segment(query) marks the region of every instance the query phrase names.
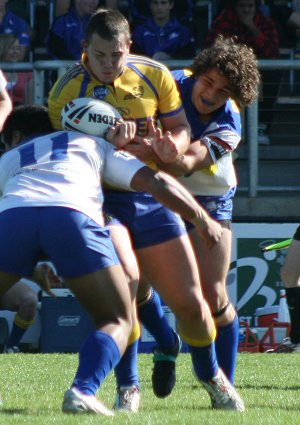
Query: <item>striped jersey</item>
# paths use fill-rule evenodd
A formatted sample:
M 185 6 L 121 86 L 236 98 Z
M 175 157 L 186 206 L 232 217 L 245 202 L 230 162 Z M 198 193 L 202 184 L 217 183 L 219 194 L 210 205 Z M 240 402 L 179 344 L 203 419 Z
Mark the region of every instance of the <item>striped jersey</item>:
M 177 84 L 188 121 L 190 125 L 192 134 L 192 140 L 199 140 L 205 137 L 215 137 L 221 140 L 223 145 L 225 145 L 229 152 L 220 158 L 216 163 L 209 167 L 192 173 L 178 179 L 195 195 L 218 196 L 226 194 L 231 187 L 235 187 L 237 183 L 231 152 L 236 149 L 241 139 L 241 121 L 239 108 L 235 102 L 231 99 L 227 100 L 225 104 L 215 112 L 213 116 L 209 122 L 202 122 L 198 112 L 192 102 L 191 98 L 193 86 L 195 82 L 189 70 L 174 70 L 172 74 Z
M 102 207 L 103 200 L 102 187 L 102 181 L 125 190 L 131 190 L 130 185 L 133 176 L 144 164 L 126 152 L 118 151 L 113 146 L 101 138 L 83 135 L 76 132 L 59 131 L 54 133 L 33 138 L 29 138 L 3 155 L 0 160 L 0 212 L 9 209 L 19 207 L 47 206 L 68 207 L 81 212 L 93 219 L 97 223 L 103 226 Z
M 175 115 L 182 110 L 182 106 L 179 94 L 175 83 L 167 67 L 151 59 L 142 56 L 134 55 L 128 55 L 126 64 L 122 73 L 112 84 L 103 84 L 93 77 L 89 72 L 86 66 L 87 57 L 83 54 L 81 62 L 74 65 L 60 78 L 57 81 L 51 90 L 48 98 L 49 116 L 55 129 L 61 129 L 60 116 L 61 110 L 69 101 L 79 97 L 89 97 L 99 99 L 107 102 L 114 106 L 120 113 L 125 120 L 134 120 L 137 126 L 137 133 L 142 136 L 147 133 L 147 120 L 151 117 L 157 119 Z

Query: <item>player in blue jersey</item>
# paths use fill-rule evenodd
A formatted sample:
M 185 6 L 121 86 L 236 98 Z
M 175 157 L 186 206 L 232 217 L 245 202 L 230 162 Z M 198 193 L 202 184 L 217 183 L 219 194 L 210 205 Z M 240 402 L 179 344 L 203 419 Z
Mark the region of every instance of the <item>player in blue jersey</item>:
M 62 407 L 64 412 L 71 413 L 89 412 L 109 416 L 114 415 L 94 395 L 108 374 L 119 361 L 126 347 L 132 327 L 131 300 L 126 278 L 120 265 L 103 219 L 102 210 L 103 195 L 101 185 L 103 181 L 122 190 L 141 190 L 149 192 L 159 201 L 193 223 L 201 233 L 215 229 L 215 224 L 184 187 L 173 178 L 162 172 L 155 172 L 125 151 L 117 151 L 113 145 L 100 138 L 83 135 L 82 133 L 61 131 L 53 132 L 46 107 L 26 105 L 14 109 L 4 123 L 3 138 L 7 152 L 0 158 L 0 297 L 23 276 L 31 276 L 35 265 L 41 257 L 50 258 L 58 273 L 92 317 L 96 328 L 87 337 L 80 349 L 78 369 L 70 389 L 65 394 Z M 239 403 L 239 397 L 231 387 L 223 389 L 227 382 L 217 368 L 222 384 L 222 397 Z M 214 333 L 214 326 L 208 313 L 203 319 Z M 121 123 L 126 126 L 135 131 L 131 123 Z M 209 311 L 204 303 L 204 313 Z
M 186 223 L 190 238 L 197 258 L 204 295 L 208 302 L 217 328 L 216 349 L 218 362 L 232 383 L 233 382 L 237 356 L 239 323 L 235 309 L 229 300 L 226 288 L 226 279 L 230 264 L 232 231 L 231 224 L 233 203 L 232 199 L 235 193 L 237 182 L 232 157 L 232 153 L 237 147 L 241 139 L 241 128 L 240 107 L 249 105 L 256 97 L 260 78 L 255 56 L 250 48 L 236 43 L 235 39 L 224 39 L 220 36 L 212 47 L 202 50 L 195 58 L 190 69 L 172 71 L 179 90 L 184 107 L 192 132 L 192 143 L 186 153 L 173 164 L 160 163 L 160 167 L 179 177 L 180 181 L 193 193 L 195 197 L 211 216 L 220 223 L 223 229 L 222 239 L 211 249 L 207 249 L 190 224 Z M 163 386 L 174 369 L 166 357 L 166 362 L 161 362 L 156 378 L 158 386 Z M 144 299 L 150 293 L 145 284 L 140 289 L 139 299 Z

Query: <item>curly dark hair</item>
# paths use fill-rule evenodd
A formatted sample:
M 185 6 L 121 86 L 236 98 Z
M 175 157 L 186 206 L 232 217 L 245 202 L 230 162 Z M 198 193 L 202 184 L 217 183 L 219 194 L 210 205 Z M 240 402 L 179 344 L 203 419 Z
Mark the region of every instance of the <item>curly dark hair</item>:
M 258 95 L 260 80 L 260 75 L 257 64 L 257 59 L 252 49 L 245 45 L 237 42 L 235 37 L 225 38 L 222 35 L 218 36 L 213 45 L 200 51 L 194 59 L 190 69 L 194 77 L 198 77 L 213 68 L 217 68 L 220 73 L 229 80 L 229 85 L 232 98 L 237 101 L 239 105 L 246 106 L 252 103 Z

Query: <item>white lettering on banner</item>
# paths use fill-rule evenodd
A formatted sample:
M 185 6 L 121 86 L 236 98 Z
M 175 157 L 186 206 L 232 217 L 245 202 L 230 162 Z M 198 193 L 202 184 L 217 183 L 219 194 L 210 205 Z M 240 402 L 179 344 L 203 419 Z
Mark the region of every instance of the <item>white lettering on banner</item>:
M 250 324 L 249 319 L 254 321 L 255 312 L 256 308 L 263 307 L 270 307 L 279 303 L 279 291 L 283 286 L 280 275 L 280 269 L 284 261 L 287 250 L 285 249 L 274 251 L 262 252 L 261 248 L 277 241 L 293 237 L 294 233 L 299 223 L 233 223 L 232 263 L 227 279 L 227 289 L 231 302 L 236 308 L 240 318 L 246 321 Z
M 58 326 L 74 327 L 78 325 L 81 319 L 81 317 L 79 316 L 59 316 L 57 322 Z

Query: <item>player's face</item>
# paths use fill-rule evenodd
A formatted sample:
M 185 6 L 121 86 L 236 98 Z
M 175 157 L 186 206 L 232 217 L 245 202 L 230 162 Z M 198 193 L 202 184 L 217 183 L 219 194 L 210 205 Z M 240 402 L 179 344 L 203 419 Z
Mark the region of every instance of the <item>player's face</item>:
M 112 40 L 106 40 L 102 38 L 97 34 L 93 34 L 91 41 L 88 45 L 84 46 L 88 59 L 88 66 L 93 75 L 101 82 L 105 84 L 112 83 L 123 71 L 129 51 L 130 41 L 122 34 Z
M 196 81 L 193 87 L 192 94 L 192 101 L 198 112 L 202 115 L 208 115 L 212 113 L 224 105 L 230 96 L 229 82 L 228 79 L 220 74 L 217 69 L 212 69 L 207 72 L 199 76 Z

